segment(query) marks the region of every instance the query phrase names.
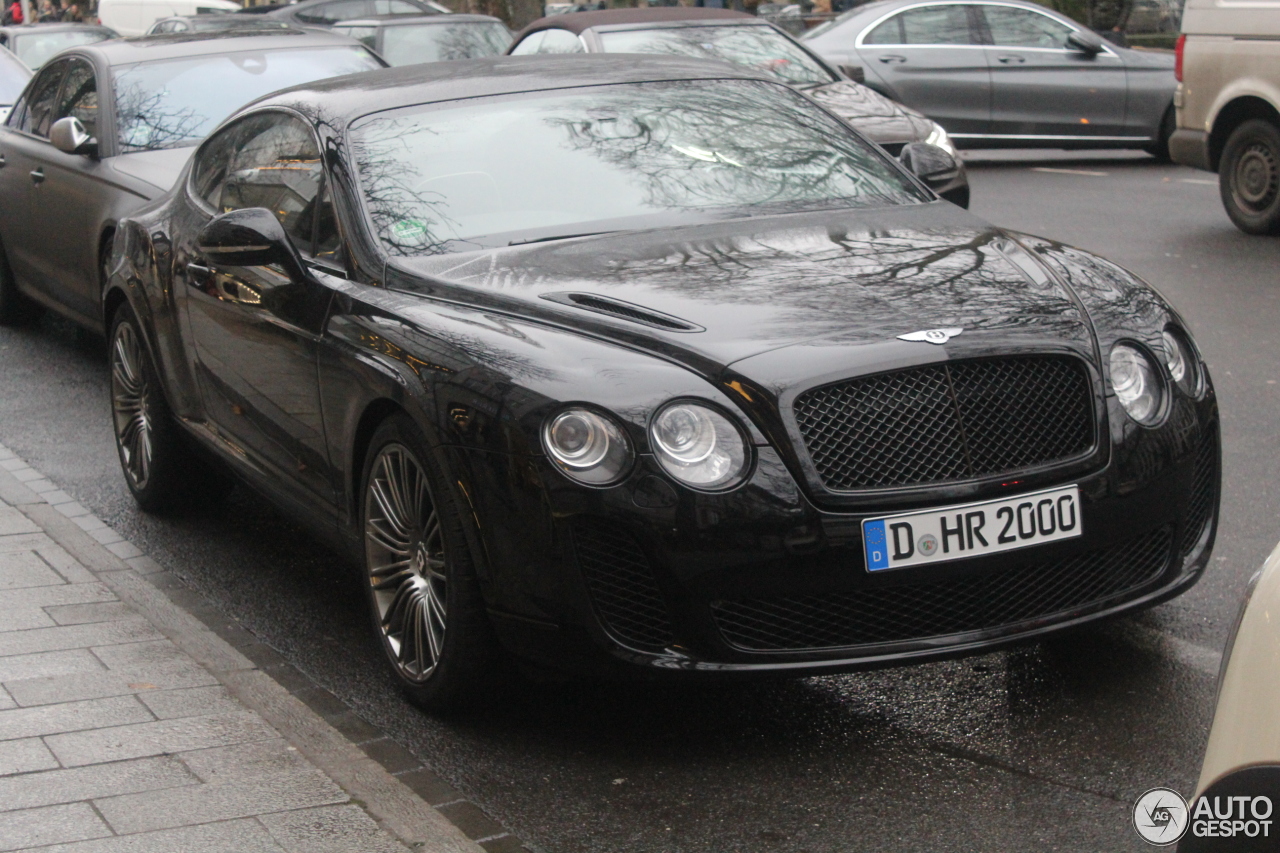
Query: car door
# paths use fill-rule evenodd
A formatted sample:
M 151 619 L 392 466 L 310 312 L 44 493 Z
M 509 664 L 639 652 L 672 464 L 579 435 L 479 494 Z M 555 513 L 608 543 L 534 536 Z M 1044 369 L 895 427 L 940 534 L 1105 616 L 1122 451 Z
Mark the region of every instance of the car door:
M 963 3 L 940 3 L 910 7 L 873 23 L 857 38 L 856 45 L 868 83 L 890 97 L 922 112 L 939 123 L 954 136 L 986 133 L 990 116 L 991 81 L 986 58 L 972 7 Z
M 1126 73 L 1123 61 L 1108 48 L 1093 56 L 1066 44 L 1073 27 L 1049 15 L 1026 8 L 996 4 L 978 4 L 991 45 L 985 49 L 991 71 L 992 100 L 991 133 L 998 135 L 1062 136 L 1124 136 L 1126 104 Z
M 46 237 L 57 224 L 40 222 L 39 217 L 39 198 L 41 185 L 46 179 L 49 154 L 54 150 L 48 140 L 60 85 L 70 63 L 65 59 L 45 65 L 27 89 L 20 109 L 15 110 L 0 138 L 0 215 L 0 235 L 11 270 L 21 282 L 44 293 L 53 293 L 52 282 L 47 278 Z
M 198 383 L 205 413 L 215 429 L 300 500 L 312 505 L 333 506 L 334 496 L 323 432 L 316 361 L 331 292 L 315 278 L 297 282 L 275 266 L 235 267 L 202 256 L 195 246 L 176 247 L 179 257 L 194 258 L 186 266 L 184 295 Z M 198 153 L 193 186 L 206 208 L 205 222 L 220 212 L 262 206 L 275 214 L 304 256 L 317 265 L 337 249 L 337 233 L 324 182 L 318 146 L 310 129 L 292 114 L 269 110 L 246 117 L 211 139 Z

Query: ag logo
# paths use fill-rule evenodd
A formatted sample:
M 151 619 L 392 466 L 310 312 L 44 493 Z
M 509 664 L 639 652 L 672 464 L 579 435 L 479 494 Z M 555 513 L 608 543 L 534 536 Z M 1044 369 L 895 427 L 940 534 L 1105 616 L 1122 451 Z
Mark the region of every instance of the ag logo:
M 1186 801 L 1179 793 L 1171 789 L 1160 787 L 1149 790 L 1139 797 L 1133 808 L 1132 818 L 1135 829 L 1146 842 L 1159 846 L 1170 845 L 1180 840 L 1187 830 L 1189 816 Z

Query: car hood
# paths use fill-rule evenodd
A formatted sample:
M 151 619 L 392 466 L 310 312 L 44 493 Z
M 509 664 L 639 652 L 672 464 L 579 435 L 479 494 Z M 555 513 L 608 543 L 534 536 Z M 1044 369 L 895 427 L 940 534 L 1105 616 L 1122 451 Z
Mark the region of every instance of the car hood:
M 882 144 L 902 143 L 926 140 L 934 123 L 921 114 L 902 105 L 863 85 L 850 81 L 840 81 L 805 90 L 804 93 L 844 119 L 875 142 Z
M 150 197 L 155 198 L 173 186 L 194 151 L 194 147 L 177 148 L 138 152 L 118 155 L 109 159 L 113 169 L 118 172 L 155 187 L 156 191 Z
M 935 346 L 896 341 L 898 335 L 939 328 L 965 328 L 965 350 L 1071 348 L 1087 358 L 1093 355 L 1093 335 L 1075 296 L 1004 232 L 949 204 L 940 202 L 874 210 L 809 213 L 568 240 L 499 250 L 393 261 L 389 286 L 541 318 L 678 360 L 706 375 L 719 375 L 729 365 L 749 359 L 761 368 L 760 378 L 783 379 L 782 373 L 815 374 L 828 362 L 865 362 L 855 351 L 890 346 L 889 358 L 938 358 Z M 623 303 L 621 311 L 658 314 L 648 323 L 609 313 L 614 308 L 591 303 L 594 296 Z M 661 326 L 672 322 L 687 324 L 687 331 Z

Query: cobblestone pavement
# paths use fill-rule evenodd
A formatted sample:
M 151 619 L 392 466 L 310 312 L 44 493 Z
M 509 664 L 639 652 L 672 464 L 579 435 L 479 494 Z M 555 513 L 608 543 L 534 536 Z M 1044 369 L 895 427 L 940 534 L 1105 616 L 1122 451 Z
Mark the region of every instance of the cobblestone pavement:
M 88 853 L 192 851 L 238 853 L 404 853 L 409 849 L 447 853 L 482 850 L 256 667 L 254 663 L 169 601 L 146 577 L 160 573 L 160 566 L 0 445 L 0 851 L 30 850 Z

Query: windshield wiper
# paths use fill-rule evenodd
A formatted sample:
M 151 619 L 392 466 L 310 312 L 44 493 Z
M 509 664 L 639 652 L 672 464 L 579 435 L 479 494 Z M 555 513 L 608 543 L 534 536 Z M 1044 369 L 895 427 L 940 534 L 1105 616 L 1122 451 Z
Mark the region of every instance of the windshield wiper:
M 507 246 L 514 246 L 531 244 L 551 241 L 571 239 L 580 237 L 595 236 L 616 233 L 620 233 L 620 229 L 609 230 L 556 235 L 509 242 Z

